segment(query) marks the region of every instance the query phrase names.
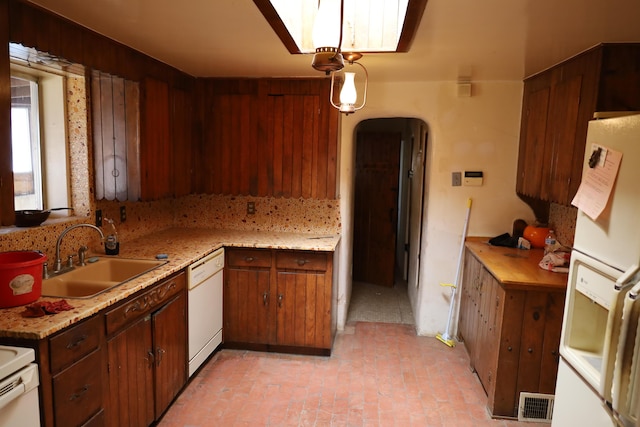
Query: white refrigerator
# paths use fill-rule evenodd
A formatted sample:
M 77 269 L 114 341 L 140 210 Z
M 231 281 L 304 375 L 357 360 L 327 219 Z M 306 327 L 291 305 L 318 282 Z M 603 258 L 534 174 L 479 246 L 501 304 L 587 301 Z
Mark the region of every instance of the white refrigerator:
M 596 168 L 613 167 L 617 170 L 610 195 L 601 213 L 594 219 L 587 215 L 589 198 L 583 197 L 579 206 L 568 283 L 560 347 L 560 357 L 552 422 L 553 427 L 639 426 L 637 412 L 640 393 L 635 391 L 636 377 L 640 371 L 637 367 L 640 357 L 638 321 L 640 310 L 640 300 L 634 305 L 636 295 L 640 293 L 640 156 L 640 114 L 590 121 L 585 150 L 583 173 L 583 185 L 587 176 L 595 176 Z M 606 189 L 607 173 L 590 190 L 589 195 L 597 199 Z M 616 152 L 622 155 L 619 163 L 606 161 L 616 158 Z

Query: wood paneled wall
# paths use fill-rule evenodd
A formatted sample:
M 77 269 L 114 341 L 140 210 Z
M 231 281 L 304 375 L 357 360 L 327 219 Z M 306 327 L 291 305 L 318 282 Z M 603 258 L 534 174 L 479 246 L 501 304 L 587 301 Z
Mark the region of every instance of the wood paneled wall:
M 326 79 L 199 79 L 197 92 L 200 100 L 202 139 L 203 143 L 199 155 L 197 191 L 205 193 L 323 199 L 332 199 L 336 197 L 336 191 L 338 112 L 329 105 L 330 80 Z
M 329 105 L 330 82 L 327 78 L 307 79 L 228 79 L 196 78 L 68 20 L 21 0 L 0 0 L 0 137 L 0 225 L 12 225 L 14 218 L 12 167 L 11 163 L 9 42 L 13 42 L 58 56 L 90 68 L 142 83 L 141 118 L 141 172 L 143 176 L 142 193 L 144 200 L 198 193 L 332 199 L 336 197 L 339 113 Z M 145 96 L 160 97 L 160 104 L 144 100 Z

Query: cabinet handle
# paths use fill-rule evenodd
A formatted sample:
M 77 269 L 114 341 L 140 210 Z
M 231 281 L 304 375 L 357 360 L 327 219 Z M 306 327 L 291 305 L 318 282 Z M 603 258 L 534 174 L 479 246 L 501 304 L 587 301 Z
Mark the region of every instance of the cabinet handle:
M 265 305 L 266 306 L 268 302 L 268 292 L 264 292 L 263 295 L 263 305 Z
M 67 344 L 66 348 L 69 349 L 69 350 L 77 347 L 87 339 L 89 337 L 86 335 L 82 335 L 75 340 Z
M 278 297 L 278 305 L 281 309 L 283 300 L 284 295 L 283 294 L 279 294 Z
M 307 259 L 297 259 L 297 263 L 299 266 L 303 266 L 309 262 Z
M 150 368 L 152 368 L 155 363 L 155 356 L 152 350 L 150 348 L 147 353 L 148 358 L 147 356 L 145 359 L 148 363 Z
M 74 401 L 83 397 L 89 390 L 90 386 L 89 384 L 85 384 L 78 392 L 74 393 L 69 397 L 69 401 Z
M 162 361 L 163 357 L 163 355 L 167 352 L 163 349 L 158 347 L 157 351 L 156 362 L 156 366 L 159 366 Z

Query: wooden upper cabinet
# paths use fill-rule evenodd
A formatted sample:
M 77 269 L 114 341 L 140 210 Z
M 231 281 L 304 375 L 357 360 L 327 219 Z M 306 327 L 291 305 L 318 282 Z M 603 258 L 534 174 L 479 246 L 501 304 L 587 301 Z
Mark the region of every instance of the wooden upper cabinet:
M 334 199 L 336 187 L 338 112 L 329 105 L 330 80 L 325 79 L 206 79 L 199 82 L 198 93 L 201 97 L 199 126 L 202 130 L 202 145 L 195 150 L 199 153 L 196 176 L 197 192 L 220 194 L 327 199 Z
M 172 88 L 170 92 L 171 114 L 171 140 L 173 153 L 172 157 L 173 161 L 173 192 L 176 197 L 184 196 L 192 193 L 193 185 L 194 164 L 193 137 L 193 117 L 194 111 L 192 94 L 188 91 L 182 89 Z
M 604 44 L 597 46 L 547 70 L 525 79 L 524 88 L 516 192 L 521 195 L 548 202 L 570 205 L 580 183 L 588 122 L 596 111 L 640 111 L 640 44 Z
M 146 200 L 153 200 L 172 196 L 172 152 L 170 129 L 170 119 L 169 86 L 166 82 L 147 77 L 143 80 L 141 90 L 141 135 L 140 154 L 141 176 L 141 199 Z

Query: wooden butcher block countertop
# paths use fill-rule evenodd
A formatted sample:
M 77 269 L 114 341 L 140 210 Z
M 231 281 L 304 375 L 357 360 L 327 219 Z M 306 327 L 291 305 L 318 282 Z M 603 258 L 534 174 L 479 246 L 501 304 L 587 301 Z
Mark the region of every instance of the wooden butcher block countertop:
M 498 281 L 507 289 L 515 289 L 532 290 L 533 288 L 566 290 L 568 274 L 548 271 L 540 268 L 538 264 L 544 255 L 543 249 L 534 249 L 528 250 L 488 245 L 488 237 L 468 237 L 465 243 L 467 250 L 477 258 Z

